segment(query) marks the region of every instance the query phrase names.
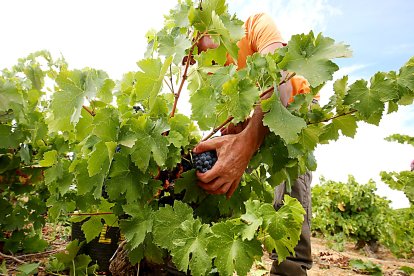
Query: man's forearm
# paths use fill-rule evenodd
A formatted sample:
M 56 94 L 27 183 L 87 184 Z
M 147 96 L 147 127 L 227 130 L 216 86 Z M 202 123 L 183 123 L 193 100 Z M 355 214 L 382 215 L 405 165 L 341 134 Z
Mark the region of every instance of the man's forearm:
M 264 126 L 263 123 L 264 112 L 262 110 L 260 105 L 258 105 L 255 109 L 253 114 L 247 126 L 243 131 L 243 135 L 245 135 L 246 139 L 248 145 L 252 147 L 253 155 L 255 151 L 256 152 L 263 142 L 263 141 L 265 137 L 269 132 L 269 131 L 268 127 Z
M 263 142 L 264 138 L 269 132 L 269 128 L 263 125 L 263 118 L 265 113 L 263 112 L 260 103 L 255 109 L 253 114 L 247 126 L 244 130 L 246 137 L 247 141 L 252 145 L 252 149 L 255 153 Z M 278 91 L 281 101 L 284 106 L 287 106 L 291 93 L 292 89 L 293 88 L 289 80 L 287 83 L 283 84 L 278 87 Z M 264 96 L 261 100 L 269 98 L 275 91 Z

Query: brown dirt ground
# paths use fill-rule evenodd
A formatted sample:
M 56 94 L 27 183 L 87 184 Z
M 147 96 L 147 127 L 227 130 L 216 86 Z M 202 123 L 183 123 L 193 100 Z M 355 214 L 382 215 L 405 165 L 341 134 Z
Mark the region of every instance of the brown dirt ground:
M 368 275 L 360 271 L 353 270 L 349 265 L 349 260 L 354 259 L 360 259 L 365 262 L 370 261 L 379 266 L 380 266 L 384 276 L 402 276 L 407 274 L 399 270 L 400 267 L 406 266 L 414 268 L 414 259 L 399 259 L 395 257 L 386 249 L 380 246 L 380 247 L 377 253 L 373 253 L 366 248 L 360 249 L 356 249 L 353 243 L 347 243 L 343 252 L 339 252 L 329 248 L 323 239 L 312 237 L 312 252 L 314 263 L 312 269 L 308 271 L 308 276 L 338 276 L 361 275 Z M 266 253 L 262 259 L 261 263 L 256 265 L 256 268 L 251 271 L 250 276 L 267 275 L 270 269 L 272 261 Z

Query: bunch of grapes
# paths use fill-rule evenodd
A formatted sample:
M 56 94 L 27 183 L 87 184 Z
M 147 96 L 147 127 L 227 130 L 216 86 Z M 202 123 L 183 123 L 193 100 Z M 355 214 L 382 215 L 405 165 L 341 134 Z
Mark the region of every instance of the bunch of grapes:
M 209 151 L 198 154 L 194 154 L 193 152 L 193 163 L 196 169 L 201 172 L 204 173 L 211 169 L 213 167 L 217 160 L 217 156 L 216 151 Z

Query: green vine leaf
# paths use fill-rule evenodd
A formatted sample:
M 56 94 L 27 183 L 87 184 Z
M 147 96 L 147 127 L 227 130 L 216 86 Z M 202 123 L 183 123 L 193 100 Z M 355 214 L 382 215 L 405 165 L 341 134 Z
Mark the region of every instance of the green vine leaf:
M 336 44 L 332 38 L 325 37 L 320 34 L 315 38 L 315 37 L 312 31 L 308 34 L 294 35 L 288 43 L 289 47 L 287 49 L 283 59 L 278 65 L 283 69 L 295 72 L 299 75 L 304 76 L 309 82 L 312 87 L 316 87 L 325 82 L 332 79 L 332 74 L 340 68 L 337 65 L 331 61 L 331 59 L 343 57 L 351 57 L 351 52 L 348 45 L 340 44 Z
M 292 143 L 298 140 L 298 134 L 302 129 L 306 127 L 306 123 L 303 119 L 292 114 L 283 106 L 279 98 L 274 95 L 268 99 L 262 101 L 262 108 L 264 112 L 267 112 L 264 117 L 263 121 L 264 125 L 268 126 L 271 131 L 278 135 L 288 143 Z
M 225 275 L 232 275 L 235 270 L 238 275 L 246 275 L 250 270 L 253 264 L 254 260 L 260 260 L 263 253 L 260 242 L 254 239 L 252 240 L 243 240 L 241 234 L 243 230 L 243 224 L 238 224 L 232 221 L 226 221 L 224 222 L 216 223 L 211 228 L 213 235 L 210 240 L 207 248 L 211 255 L 215 256 L 214 263 L 219 273 Z

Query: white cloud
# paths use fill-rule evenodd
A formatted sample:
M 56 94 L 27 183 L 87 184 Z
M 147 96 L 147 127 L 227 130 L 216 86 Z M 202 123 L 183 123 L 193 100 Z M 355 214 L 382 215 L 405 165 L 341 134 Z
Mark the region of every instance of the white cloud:
M 230 11 L 237 11 L 238 16 L 243 20 L 252 14 L 260 12 L 264 12 L 267 13 L 273 17 L 275 22 L 280 30 L 284 39 L 288 41 L 293 34 L 307 33 L 312 30 L 324 31 L 326 23 L 326 18 L 331 16 L 340 14 L 341 11 L 329 4 L 327 0 L 296 0 L 286 1 L 264 0 L 260 1 L 234 0 L 229 2 Z

